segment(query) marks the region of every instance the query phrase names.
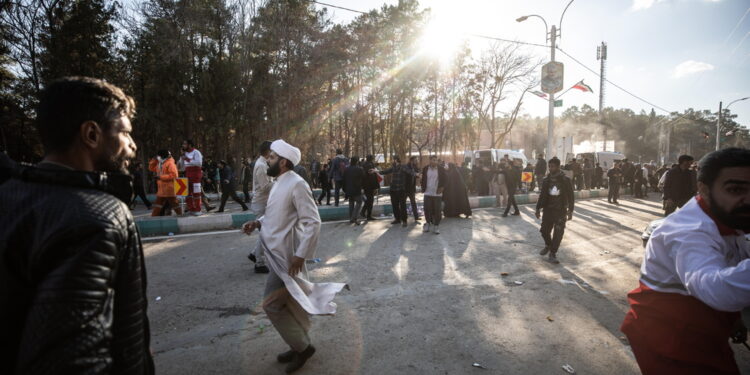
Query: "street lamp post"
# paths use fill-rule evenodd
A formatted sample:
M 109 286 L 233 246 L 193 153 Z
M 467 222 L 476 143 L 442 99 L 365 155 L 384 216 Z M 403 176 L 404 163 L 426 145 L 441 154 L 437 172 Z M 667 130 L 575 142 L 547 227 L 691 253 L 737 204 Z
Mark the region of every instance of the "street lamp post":
M 720 150 L 720 143 L 721 125 L 723 112 L 722 109 L 722 103 L 720 100 L 719 110 L 716 129 L 716 143 L 715 141 L 716 146 L 715 147 L 716 151 Z M 737 99 L 729 103 L 725 109 L 728 110 L 730 106 L 736 102 L 745 100 L 750 99 L 750 97 L 746 97 L 738 99 Z
M 546 158 L 550 160 L 552 156 L 556 156 L 557 151 L 554 147 L 554 111 L 555 97 L 554 93 L 549 93 L 549 105 L 547 136 L 547 153 Z M 574 0 L 570 0 L 561 15 L 559 23 L 560 29 L 553 24 L 551 28 L 547 34 L 549 35 L 550 47 L 550 62 L 555 62 L 556 39 L 558 36 L 558 31 L 561 30 L 562 21 L 565 13 Z M 530 17 L 536 17 L 542 20 L 544 24 L 547 32 L 547 21 L 541 16 L 534 14 L 533 15 L 523 16 L 515 20 L 518 22 L 522 22 L 526 20 Z

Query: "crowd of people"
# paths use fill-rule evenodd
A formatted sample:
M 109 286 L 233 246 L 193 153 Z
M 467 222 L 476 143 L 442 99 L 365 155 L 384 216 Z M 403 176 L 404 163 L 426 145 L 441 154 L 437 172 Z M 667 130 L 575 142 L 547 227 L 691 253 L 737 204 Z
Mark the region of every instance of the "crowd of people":
M 119 88 L 96 78 L 74 77 L 54 81 L 43 90 L 37 112 L 36 125 L 45 150 L 45 158 L 37 165 L 17 164 L 0 152 L 0 305 L 1 343 L 0 372 L 5 374 L 154 373 L 146 295 L 146 262 L 137 227 L 128 206 L 136 193 L 128 168 L 137 151 L 130 120 L 135 112 L 135 102 Z M 653 233 L 645 249 L 638 286 L 627 295 L 630 308 L 621 325 L 643 374 L 740 374 L 728 341 L 745 343 L 748 335 L 739 312 L 750 305 L 750 203 L 750 149 L 731 148 L 709 153 L 698 162 L 684 154 L 673 167 L 661 173 L 666 218 Z M 301 368 L 316 351 L 309 334 L 313 315 L 333 315 L 336 311 L 335 297 L 347 284 L 334 282 L 316 283 L 309 281 L 304 263 L 314 257 L 321 228 L 319 209 L 324 194 L 316 198 L 303 175 L 300 150 L 281 139 L 261 143 L 259 157 L 240 174 L 252 178 L 253 198 L 248 206 L 235 194 L 234 174 L 226 161 L 218 162 L 215 180 L 223 191 L 221 210 L 229 196 L 257 215 L 241 227 L 248 236 L 259 230 L 259 239 L 248 257 L 256 263 L 256 272 L 268 274 L 261 307 L 290 349 L 276 356 L 288 374 Z M 371 202 L 382 176 L 390 176 L 390 192 L 396 224 L 407 224 L 407 199 L 414 195 L 417 179 L 425 196 L 423 232 L 439 233 L 443 213 L 470 215 L 465 172 L 433 155 L 421 169 L 414 159 L 402 164 L 398 158 L 387 168 L 379 169 L 369 155 L 364 162 L 337 151 L 331 162 L 311 168 L 318 182 L 333 189 L 337 205 L 341 191 L 349 202 L 350 221 L 357 225 L 360 216 L 371 217 Z M 536 166 L 526 165 L 540 191 L 535 211 L 545 245 L 540 254 L 555 264 L 567 221 L 573 219 L 575 189 L 587 184 L 584 167 L 540 158 Z M 203 169 L 202 153 L 187 139 L 176 162 L 169 150 L 160 150 L 149 163 L 158 192 L 152 208 L 159 215 L 168 206 L 179 214 L 173 183 L 182 168 L 189 183 L 188 210 L 193 214 L 201 212 Z M 506 159 L 495 166 L 477 164 L 483 179 L 475 188 L 498 193 L 507 215 L 512 205 L 521 165 Z M 611 191 L 619 191 L 620 185 L 637 184 L 651 177 L 646 170 L 623 159 L 606 172 Z M 609 200 L 617 203 L 616 192 Z

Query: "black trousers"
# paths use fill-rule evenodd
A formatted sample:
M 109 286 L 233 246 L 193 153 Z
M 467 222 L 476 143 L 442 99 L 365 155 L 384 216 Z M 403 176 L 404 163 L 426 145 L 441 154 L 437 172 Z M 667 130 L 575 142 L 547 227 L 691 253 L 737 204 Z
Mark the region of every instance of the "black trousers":
M 608 199 L 609 202 L 615 201 L 616 202 L 618 200 L 619 196 L 620 185 L 618 183 L 614 183 L 610 182 L 609 186 Z
M 415 188 L 410 191 L 405 193 L 409 200 L 411 205 L 413 215 L 414 215 L 415 220 L 419 219 L 418 207 L 417 206 L 415 195 Z
M 518 213 L 519 211 L 515 198 L 515 190 L 513 189 L 508 189 L 508 200 L 506 208 L 504 213 L 506 216 L 509 212 L 512 204 L 515 213 Z
M 335 206 L 339 206 L 339 200 L 340 192 L 343 187 L 343 180 L 341 181 L 334 181 L 335 190 L 334 193 Z
M 146 206 L 146 207 L 150 209 L 151 207 L 151 203 L 148 199 L 144 189 L 142 185 L 140 184 L 134 184 L 134 191 L 135 195 L 134 195 L 132 200 L 130 206 L 134 206 L 135 204 L 136 197 L 140 197 L 142 201 Z
M 236 202 L 242 206 L 243 210 L 247 210 L 248 208 L 246 204 L 240 199 L 235 190 L 235 186 L 231 185 L 222 184 L 221 204 L 218 211 L 223 211 L 226 203 L 229 197 L 230 197 Z
M 633 187 L 634 191 L 634 196 L 637 198 L 642 198 L 644 194 L 643 193 L 643 188 L 642 190 L 643 183 L 642 181 L 636 180 L 634 183 Z
M 406 191 L 393 191 L 391 190 L 390 194 L 392 207 L 395 220 L 400 221 L 406 222 L 407 218 L 406 209 Z
M 321 193 L 318 198 L 318 203 L 320 204 L 323 198 L 326 197 L 326 202 L 329 206 L 330 205 L 331 193 L 331 186 L 326 184 L 327 185 L 323 185 L 321 189 Z
M 366 200 L 363 207 L 362 211 L 362 215 L 368 218 L 372 216 L 372 212 L 374 203 L 374 197 L 375 189 L 364 189 L 365 191 L 365 198 Z
M 252 181 L 247 180 L 243 182 L 242 190 L 244 195 L 244 202 L 246 203 L 250 203 L 249 186 L 251 182 Z
M 542 238 L 552 254 L 556 254 L 558 250 L 564 234 L 567 217 L 566 212 L 558 210 L 549 210 L 545 209 L 543 213 L 542 222 L 540 230 Z

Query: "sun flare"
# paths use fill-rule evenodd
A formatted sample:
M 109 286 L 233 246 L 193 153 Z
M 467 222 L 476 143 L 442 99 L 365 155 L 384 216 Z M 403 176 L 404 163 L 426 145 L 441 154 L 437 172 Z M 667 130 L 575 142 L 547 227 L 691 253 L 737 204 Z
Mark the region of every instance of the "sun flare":
M 443 65 L 450 63 L 452 61 L 465 39 L 460 23 L 454 18 L 445 16 L 441 17 L 434 17 L 427 23 L 422 32 L 420 43 L 421 49 L 423 53 L 438 61 Z

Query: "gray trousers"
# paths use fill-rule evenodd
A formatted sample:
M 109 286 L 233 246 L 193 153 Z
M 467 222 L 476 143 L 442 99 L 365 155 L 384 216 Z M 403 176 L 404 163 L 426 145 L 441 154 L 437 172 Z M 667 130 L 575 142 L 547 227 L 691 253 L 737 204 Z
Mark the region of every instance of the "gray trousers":
M 252 251 L 256 258 L 256 266 L 265 266 L 266 260 L 264 250 L 259 239 L 258 240 L 255 247 Z M 250 207 L 250 211 L 256 216 L 256 219 L 264 215 L 266 207 L 266 203 L 260 203 L 252 202 Z
M 424 196 L 424 210 L 426 222 L 435 225 L 439 225 L 442 217 L 441 215 L 442 211 L 442 196 Z
M 349 196 L 349 213 L 350 221 L 354 221 L 358 219 L 361 209 L 363 203 L 362 200 L 362 195 L 355 196 Z
M 281 278 L 272 271 L 268 274 L 262 307 L 273 325 L 284 341 L 294 350 L 298 352 L 302 352 L 310 345 L 311 341 L 308 334 L 311 324 L 309 315 L 290 294 Z

